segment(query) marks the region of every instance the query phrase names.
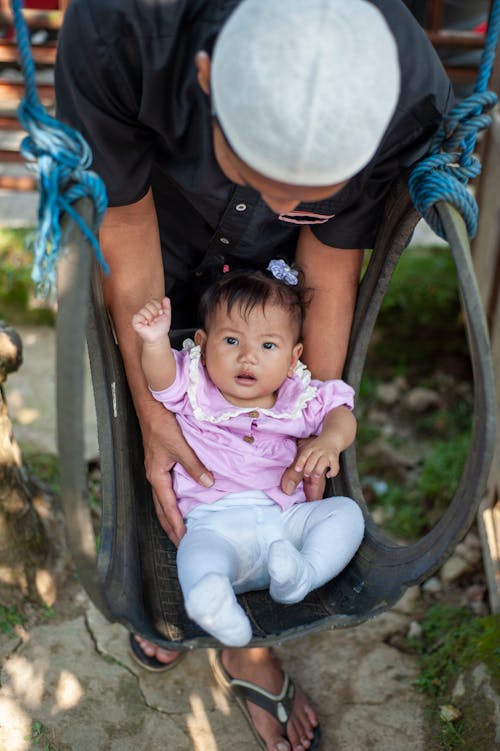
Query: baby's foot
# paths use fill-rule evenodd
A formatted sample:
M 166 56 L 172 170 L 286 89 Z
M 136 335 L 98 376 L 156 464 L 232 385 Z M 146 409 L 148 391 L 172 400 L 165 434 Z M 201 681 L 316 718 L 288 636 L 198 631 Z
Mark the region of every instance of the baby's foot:
M 232 587 L 228 578 L 220 574 L 212 573 L 204 576 L 191 590 L 186 597 L 185 604 L 189 617 L 220 642 L 228 646 L 239 647 L 245 646 L 251 640 L 252 632 L 249 620 L 237 601 Z
M 285 604 L 292 604 L 301 601 L 312 590 L 313 572 L 310 564 L 288 540 L 276 540 L 270 545 L 268 557 L 268 567 L 270 578 L 270 595 L 275 601 Z

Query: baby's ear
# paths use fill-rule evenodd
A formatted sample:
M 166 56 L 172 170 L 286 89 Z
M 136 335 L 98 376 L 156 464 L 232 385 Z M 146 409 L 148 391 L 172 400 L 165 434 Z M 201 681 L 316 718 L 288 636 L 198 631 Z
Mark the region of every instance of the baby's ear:
M 202 351 L 204 350 L 207 339 L 207 333 L 202 329 L 198 329 L 195 331 L 194 338 L 195 344 L 201 347 Z
M 302 343 L 298 343 L 293 347 L 290 365 L 288 372 L 288 376 L 292 376 L 294 372 L 295 367 L 303 351 L 303 347 Z

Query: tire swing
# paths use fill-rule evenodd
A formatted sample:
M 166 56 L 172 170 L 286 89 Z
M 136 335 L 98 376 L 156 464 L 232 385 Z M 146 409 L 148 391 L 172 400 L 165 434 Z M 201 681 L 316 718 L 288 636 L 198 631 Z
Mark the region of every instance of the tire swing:
M 79 135 L 42 113 L 29 63 L 29 43 L 18 0 L 11 0 L 26 81 L 26 102 L 19 119 L 30 134 L 23 144 L 23 153 L 37 164 L 41 196 L 39 240 L 51 244 L 51 251 L 36 258 L 35 279 L 52 283 L 55 277 L 54 262 L 61 247 L 58 271 L 57 372 L 58 434 L 62 499 L 69 545 L 82 584 L 105 617 L 165 648 L 182 649 L 213 646 L 218 644 L 187 617 L 177 579 L 175 549 L 156 519 L 149 485 L 145 476 L 140 435 L 120 355 L 102 297 L 99 266 L 92 258 L 91 248 L 98 249 L 94 236 L 106 206 L 99 178 L 86 170 L 90 157 Z M 343 378 L 358 392 L 370 337 L 393 271 L 421 215 L 449 242 L 454 259 L 467 333 L 474 380 L 473 428 L 469 452 L 460 482 L 443 517 L 430 532 L 414 544 L 403 546 L 393 542 L 375 525 L 362 494 L 353 446 L 341 456 L 341 470 L 326 492 L 354 497 L 364 512 L 366 527 L 365 540 L 352 561 L 340 575 L 296 605 L 283 606 L 274 602 L 265 590 L 238 596 L 253 626 L 253 646 L 263 646 L 315 631 L 356 625 L 394 605 L 408 587 L 421 582 L 441 566 L 474 519 L 486 482 L 493 452 L 494 432 L 494 376 L 486 324 L 472 266 L 468 237 L 474 235 L 478 209 L 464 187 L 467 179 L 479 173 L 479 164 L 471 155 L 478 130 L 489 126 L 490 118 L 482 113 L 496 103 L 495 95 L 486 91 L 500 25 L 500 0 L 494 0 L 476 91 L 447 116 L 431 148 L 431 155 L 415 168 L 410 178 L 411 195 L 404 180 L 395 185 L 386 203 L 383 222 L 372 257 L 360 287 Z M 83 451 L 83 384 L 85 337 L 89 351 L 97 417 L 102 479 L 102 515 L 99 546 L 97 554 L 87 498 Z M 54 199 L 54 180 L 46 177 L 47 153 L 59 172 L 58 199 Z M 177 347 L 188 332 L 173 332 L 173 345 Z M 58 222 L 60 211 L 66 213 L 61 234 Z

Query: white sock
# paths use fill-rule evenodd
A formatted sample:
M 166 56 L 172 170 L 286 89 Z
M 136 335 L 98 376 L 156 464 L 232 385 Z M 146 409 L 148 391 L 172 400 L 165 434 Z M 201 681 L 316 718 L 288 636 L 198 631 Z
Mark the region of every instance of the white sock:
M 313 589 L 314 573 L 310 564 L 288 540 L 276 540 L 270 545 L 268 557 L 268 567 L 270 578 L 270 595 L 277 602 L 285 604 L 292 604 L 301 601 Z
M 237 601 L 229 579 L 225 576 L 217 573 L 209 573 L 196 583 L 189 592 L 185 599 L 186 610 L 190 618 L 219 641 L 228 646 L 239 647 L 244 646 L 252 639 L 252 632 L 250 621 Z

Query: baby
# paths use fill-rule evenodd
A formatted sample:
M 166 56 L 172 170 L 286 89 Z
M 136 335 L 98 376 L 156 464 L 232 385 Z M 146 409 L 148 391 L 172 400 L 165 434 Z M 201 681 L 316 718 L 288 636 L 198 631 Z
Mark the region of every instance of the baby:
M 203 629 L 227 646 L 245 646 L 252 637 L 251 625 L 234 594 L 269 587 L 271 597 L 279 603 L 294 604 L 341 572 L 357 551 L 365 532 L 362 511 L 352 499 L 337 496 L 307 503 L 301 482 L 290 496 L 281 491 L 280 483 L 284 470 L 292 464 L 306 476 L 335 476 L 339 470 L 339 454 L 353 442 L 357 426 L 352 412 L 354 391 L 341 380 L 316 381 L 299 359 L 303 348 L 300 339 L 305 307 L 305 292 L 297 271 L 281 261 L 272 261 L 265 272 L 229 272 L 203 294 L 200 310 L 204 328 L 197 330 L 191 347 L 180 352 L 171 349 L 169 338 L 171 312 L 169 299 L 151 300 L 133 317 L 132 325 L 142 340 L 142 366 L 153 396 L 176 415 L 186 440 L 215 477 L 211 488 L 202 487 L 178 464 L 173 468 L 174 487 L 187 529 L 177 552 L 178 574 L 187 613 Z

